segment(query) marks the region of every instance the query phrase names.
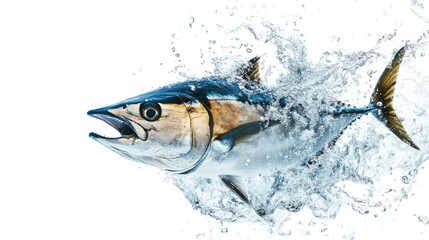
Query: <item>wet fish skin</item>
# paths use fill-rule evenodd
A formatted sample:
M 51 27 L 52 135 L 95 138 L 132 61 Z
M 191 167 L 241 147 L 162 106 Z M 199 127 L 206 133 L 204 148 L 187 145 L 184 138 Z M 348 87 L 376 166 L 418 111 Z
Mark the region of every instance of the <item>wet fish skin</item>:
M 395 134 L 400 139 L 415 149 L 419 149 L 409 136 L 393 109 L 393 95 L 400 64 L 405 53 L 405 48 L 401 48 L 395 55 L 391 63 L 387 66 L 376 85 L 369 104 L 358 108 L 337 102 L 331 103 L 313 103 L 318 113 L 313 125 L 302 124 L 296 116 L 311 117 L 299 102 L 295 102 L 288 96 L 278 98 L 269 90 L 262 85 L 260 80 L 258 57 L 250 60 L 248 66 L 241 71 L 241 80 L 234 81 L 218 78 L 208 78 L 177 83 L 131 98 L 109 106 L 89 111 L 88 115 L 102 120 L 117 130 L 121 136 L 110 138 L 90 132 L 90 137 L 126 158 L 179 174 L 191 174 L 204 177 L 218 178 L 244 202 L 250 203 L 243 178 L 266 172 L 297 167 L 314 162 L 328 147 L 332 146 L 347 127 L 362 116 L 371 113 Z M 286 123 L 281 123 L 280 119 L 272 118 L 269 113 L 273 108 L 284 113 L 286 119 L 291 119 Z M 310 133 L 310 137 L 302 137 Z

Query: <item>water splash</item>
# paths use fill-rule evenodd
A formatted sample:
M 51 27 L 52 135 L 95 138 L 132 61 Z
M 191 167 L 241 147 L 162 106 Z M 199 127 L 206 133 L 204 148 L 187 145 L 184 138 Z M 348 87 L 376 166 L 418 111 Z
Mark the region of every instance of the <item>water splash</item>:
M 384 67 L 390 60 L 395 49 L 407 44 L 408 49 L 398 82 L 398 90 L 395 99 L 395 106 L 409 133 L 422 149 L 427 149 L 429 141 L 425 133 L 429 128 L 428 103 L 429 76 L 426 70 L 416 66 L 416 62 L 427 61 L 428 39 L 429 32 L 423 30 L 412 39 L 402 37 L 397 29 L 389 30 L 380 34 L 372 48 L 346 52 L 339 50 L 327 50 L 317 59 L 310 57 L 307 49 L 306 36 L 298 29 L 303 19 L 299 11 L 296 16 L 285 16 L 283 23 L 274 23 L 263 18 L 252 15 L 250 23 L 230 24 L 219 22 L 201 24 L 202 20 L 199 16 L 197 21 L 192 20 L 192 28 L 182 29 L 172 36 L 172 46 L 176 49 L 180 49 L 180 56 L 174 56 L 171 73 L 180 76 L 182 80 L 213 75 L 224 77 L 231 76 L 241 64 L 256 55 L 262 56 L 261 76 L 265 84 L 282 96 L 291 96 L 311 110 L 312 102 L 324 99 L 341 100 L 357 106 L 365 106 L 369 101 L 369 97 L 376 82 Z M 248 192 L 252 200 L 251 208 L 239 200 L 217 179 L 196 178 L 189 176 L 170 175 L 176 186 L 180 188 L 194 208 L 221 221 L 262 221 L 270 223 L 278 227 L 292 214 L 307 206 L 316 217 L 330 219 L 335 218 L 342 205 L 350 205 L 357 213 L 374 215 L 388 210 L 407 197 L 420 165 L 429 158 L 429 152 L 425 150 L 417 152 L 401 142 L 379 123 L 370 116 L 365 116 L 346 130 L 334 147 L 327 150 L 318 160 L 323 163 L 321 167 L 295 169 L 287 171 L 278 171 L 268 175 L 261 175 L 251 180 L 253 188 Z M 224 10 L 227 17 L 236 17 L 240 14 L 235 7 L 229 7 Z M 196 41 L 194 55 L 184 50 L 189 41 Z M 281 118 L 281 113 L 272 112 L 273 116 Z M 336 43 L 343 41 L 341 37 L 335 36 Z M 308 112 L 308 116 L 317 116 L 315 112 Z
M 419 215 L 418 219 L 422 224 L 427 225 L 429 224 L 429 218 L 426 216 L 422 216 L 424 215 L 420 216 Z
M 429 1 L 425 0 L 412 0 L 411 3 L 411 9 L 416 16 L 427 23 L 429 23 Z

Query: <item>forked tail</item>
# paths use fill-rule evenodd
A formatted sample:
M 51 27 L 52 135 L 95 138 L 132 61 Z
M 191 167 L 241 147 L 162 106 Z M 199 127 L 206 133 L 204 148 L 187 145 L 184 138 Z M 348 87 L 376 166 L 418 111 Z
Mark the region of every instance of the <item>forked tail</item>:
M 378 111 L 373 112 L 374 116 L 382 122 L 400 139 L 404 142 L 408 144 L 412 147 L 419 150 L 418 146 L 413 142 L 411 138 L 406 131 L 396 113 L 393 107 L 393 99 L 396 82 L 397 77 L 402 59 L 405 53 L 405 46 L 396 53 L 392 62 L 384 71 L 380 77 L 375 87 L 374 91 L 372 95 L 370 104 L 374 106 Z

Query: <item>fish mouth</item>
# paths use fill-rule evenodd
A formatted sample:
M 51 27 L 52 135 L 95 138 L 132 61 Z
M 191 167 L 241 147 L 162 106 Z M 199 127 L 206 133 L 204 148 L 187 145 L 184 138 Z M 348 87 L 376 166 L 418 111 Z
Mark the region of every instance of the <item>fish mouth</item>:
M 92 132 L 88 136 L 95 139 L 118 140 L 123 139 L 139 138 L 145 142 L 148 136 L 148 132 L 146 129 L 142 128 L 144 131 L 144 136 L 138 133 L 131 123 L 119 117 L 114 115 L 109 112 L 100 112 L 96 110 L 92 110 L 88 112 L 88 115 L 97 119 L 101 120 L 109 125 L 118 131 L 121 136 L 117 137 L 109 137 L 105 136 Z

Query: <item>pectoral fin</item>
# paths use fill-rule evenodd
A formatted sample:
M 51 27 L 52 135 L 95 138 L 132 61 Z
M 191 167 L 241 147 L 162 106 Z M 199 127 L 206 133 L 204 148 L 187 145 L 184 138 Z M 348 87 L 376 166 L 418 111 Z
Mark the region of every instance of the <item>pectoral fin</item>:
M 220 142 L 228 143 L 231 149 L 236 144 L 240 142 L 244 141 L 248 139 L 254 135 L 260 132 L 262 128 L 262 122 L 258 121 L 256 122 L 252 122 L 244 124 L 229 131 L 220 136 L 217 140 L 222 141 Z
M 235 194 L 244 202 L 247 204 L 250 204 L 250 201 L 245 189 L 244 183 L 240 177 L 231 175 L 221 175 L 220 177 L 223 183 Z
M 216 139 L 217 140 L 221 142 L 223 146 L 228 146 L 227 152 L 228 151 L 230 151 L 235 145 L 245 141 L 257 134 L 264 129 L 275 125 L 281 123 L 277 121 L 264 122 L 262 121 L 255 121 L 257 122 L 252 122 L 244 124 L 229 131 L 223 134 Z

